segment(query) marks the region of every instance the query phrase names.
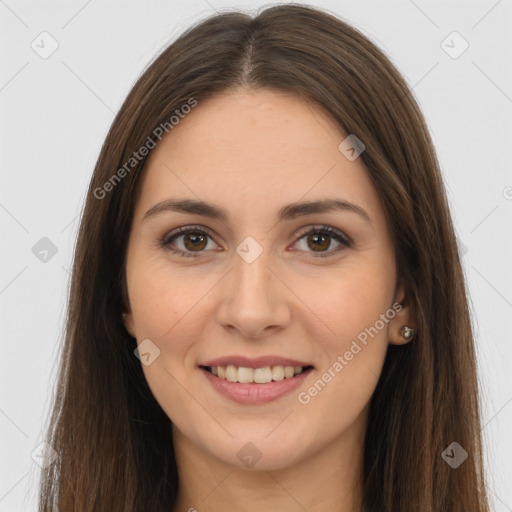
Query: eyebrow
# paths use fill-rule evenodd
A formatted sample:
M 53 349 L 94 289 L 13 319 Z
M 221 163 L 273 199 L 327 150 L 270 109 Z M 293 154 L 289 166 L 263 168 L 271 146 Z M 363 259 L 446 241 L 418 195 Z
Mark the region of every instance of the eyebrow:
M 366 221 L 372 223 L 371 219 L 367 212 L 361 207 L 357 205 L 341 199 L 325 199 L 314 201 L 292 203 L 281 208 L 278 213 L 278 221 L 292 220 L 299 217 L 318 213 L 322 213 L 336 211 L 343 211 L 356 213 Z M 222 208 L 213 204 L 201 200 L 187 199 L 169 199 L 158 203 L 145 212 L 143 220 L 151 218 L 165 212 L 172 211 L 184 213 L 201 215 L 227 223 L 229 220 L 229 214 Z

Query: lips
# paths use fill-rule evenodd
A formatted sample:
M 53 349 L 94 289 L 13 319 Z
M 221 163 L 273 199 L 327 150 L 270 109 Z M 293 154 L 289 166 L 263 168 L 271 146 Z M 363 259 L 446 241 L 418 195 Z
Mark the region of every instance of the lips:
M 283 366 L 304 367 L 312 366 L 311 363 L 288 358 L 284 358 L 279 356 L 262 356 L 255 358 L 250 358 L 243 356 L 238 356 L 235 355 L 231 356 L 227 356 L 210 360 L 200 364 L 200 366 L 208 367 L 215 366 L 225 366 L 232 365 L 237 367 L 258 368 L 277 365 Z
M 297 360 L 275 356 L 263 356 L 256 358 L 249 358 L 242 356 L 229 356 L 209 361 L 200 367 L 205 369 L 214 375 L 231 382 L 264 384 L 273 381 L 280 381 L 286 378 L 291 378 L 311 368 L 312 365 Z
M 242 356 L 228 356 L 204 362 L 199 366 L 203 373 L 214 389 L 226 397 L 238 403 L 251 404 L 265 403 L 281 397 L 296 389 L 315 368 L 307 362 L 276 356 L 264 356 L 256 358 L 249 358 Z
M 216 366 L 203 367 L 208 371 L 214 375 L 231 382 L 264 384 L 274 381 L 280 381 L 286 378 L 291 378 L 312 367 L 295 366 L 287 365 L 288 366 L 278 365 L 266 366 L 257 368 L 245 367 L 237 367 L 233 365 L 224 366 L 220 365 Z

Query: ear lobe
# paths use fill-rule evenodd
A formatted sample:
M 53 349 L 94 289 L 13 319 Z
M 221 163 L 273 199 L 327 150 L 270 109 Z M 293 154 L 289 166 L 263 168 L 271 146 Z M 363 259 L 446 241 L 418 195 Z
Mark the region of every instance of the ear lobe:
M 133 319 L 133 315 L 131 309 L 129 301 L 128 294 L 126 275 L 126 268 L 124 277 L 122 281 L 122 299 L 121 303 L 122 311 L 122 320 L 126 331 L 134 338 L 136 338 L 135 333 L 135 328 Z
M 136 338 L 133 317 L 132 311 L 126 313 L 122 313 L 123 323 L 127 332 L 134 338 Z
M 392 333 L 390 330 L 389 343 L 395 345 L 404 345 L 408 343 L 413 340 L 416 334 L 416 329 L 410 326 L 410 324 L 405 324 Z
M 389 343 L 395 345 L 403 345 L 413 340 L 417 329 L 416 322 L 410 306 L 409 307 L 409 302 L 405 296 L 405 292 L 403 286 L 400 286 L 396 294 L 397 301 L 400 307 L 395 309 L 396 313 L 395 317 L 390 321 L 389 338 Z

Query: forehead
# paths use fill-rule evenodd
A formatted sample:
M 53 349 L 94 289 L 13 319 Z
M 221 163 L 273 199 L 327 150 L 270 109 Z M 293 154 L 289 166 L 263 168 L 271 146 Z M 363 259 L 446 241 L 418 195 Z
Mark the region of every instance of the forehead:
M 198 104 L 196 108 L 177 125 L 158 148 L 153 156 L 157 158 L 159 153 L 169 157 L 173 152 L 175 158 L 192 157 L 196 160 L 200 158 L 207 159 L 214 165 L 220 161 L 224 167 L 245 169 L 252 163 L 267 167 L 276 167 L 285 162 L 318 159 L 318 150 L 332 146 L 336 150 L 338 141 L 342 135 L 336 124 L 317 107 L 286 93 L 268 90 L 255 91 L 239 90 L 224 92 Z
M 242 207 L 260 210 L 264 207 L 267 211 L 274 202 L 277 210 L 279 205 L 305 199 L 309 200 L 328 197 L 342 197 L 347 200 L 362 202 L 370 210 L 380 209 L 379 200 L 361 158 L 351 161 L 337 148 L 347 136 L 329 115 L 312 103 L 308 103 L 290 94 L 268 90 L 251 91 L 239 90 L 225 92 L 201 102 L 172 129 L 150 154 L 141 184 L 142 189 L 138 207 L 146 209 L 156 202 L 172 197 L 189 197 L 222 204 L 234 214 Z

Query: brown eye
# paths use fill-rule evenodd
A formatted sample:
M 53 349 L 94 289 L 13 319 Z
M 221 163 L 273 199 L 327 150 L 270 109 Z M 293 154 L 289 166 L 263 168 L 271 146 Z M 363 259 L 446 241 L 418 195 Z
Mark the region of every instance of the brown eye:
M 312 248 L 315 252 L 317 250 L 322 251 L 329 249 L 330 244 L 330 237 L 320 234 L 315 233 L 308 236 L 307 241 L 308 239 L 308 247 Z
M 207 249 L 211 249 L 208 245 L 209 241 L 214 238 L 202 229 L 191 226 L 186 228 L 179 228 L 178 233 L 174 232 L 167 235 L 161 240 L 161 246 L 167 250 L 173 253 L 188 257 L 194 257 L 198 256 Z
M 299 249 L 310 253 L 316 253 L 313 257 L 325 257 L 332 256 L 344 249 L 351 246 L 352 242 L 347 236 L 335 229 L 328 226 L 317 226 L 303 234 L 296 243 L 299 244 Z M 333 241 L 337 246 L 330 250 Z M 300 243 L 304 241 L 302 247 L 300 247 Z
M 183 235 L 184 244 L 187 249 L 191 251 L 201 250 L 205 248 L 207 244 L 207 238 L 205 235 L 197 233 L 191 233 Z
M 333 256 L 345 248 L 350 247 L 352 242 L 347 236 L 335 229 L 328 226 L 316 226 L 303 234 L 297 241 L 296 244 L 304 243 L 305 247 L 298 247 L 301 251 L 313 253 L 315 257 L 322 257 Z M 212 236 L 202 229 L 192 226 L 184 228 L 179 228 L 178 233 L 174 232 L 167 235 L 161 240 L 161 246 L 171 252 L 187 257 L 197 257 L 213 247 L 208 247 L 209 240 L 216 246 Z M 332 242 L 339 244 L 331 250 Z

